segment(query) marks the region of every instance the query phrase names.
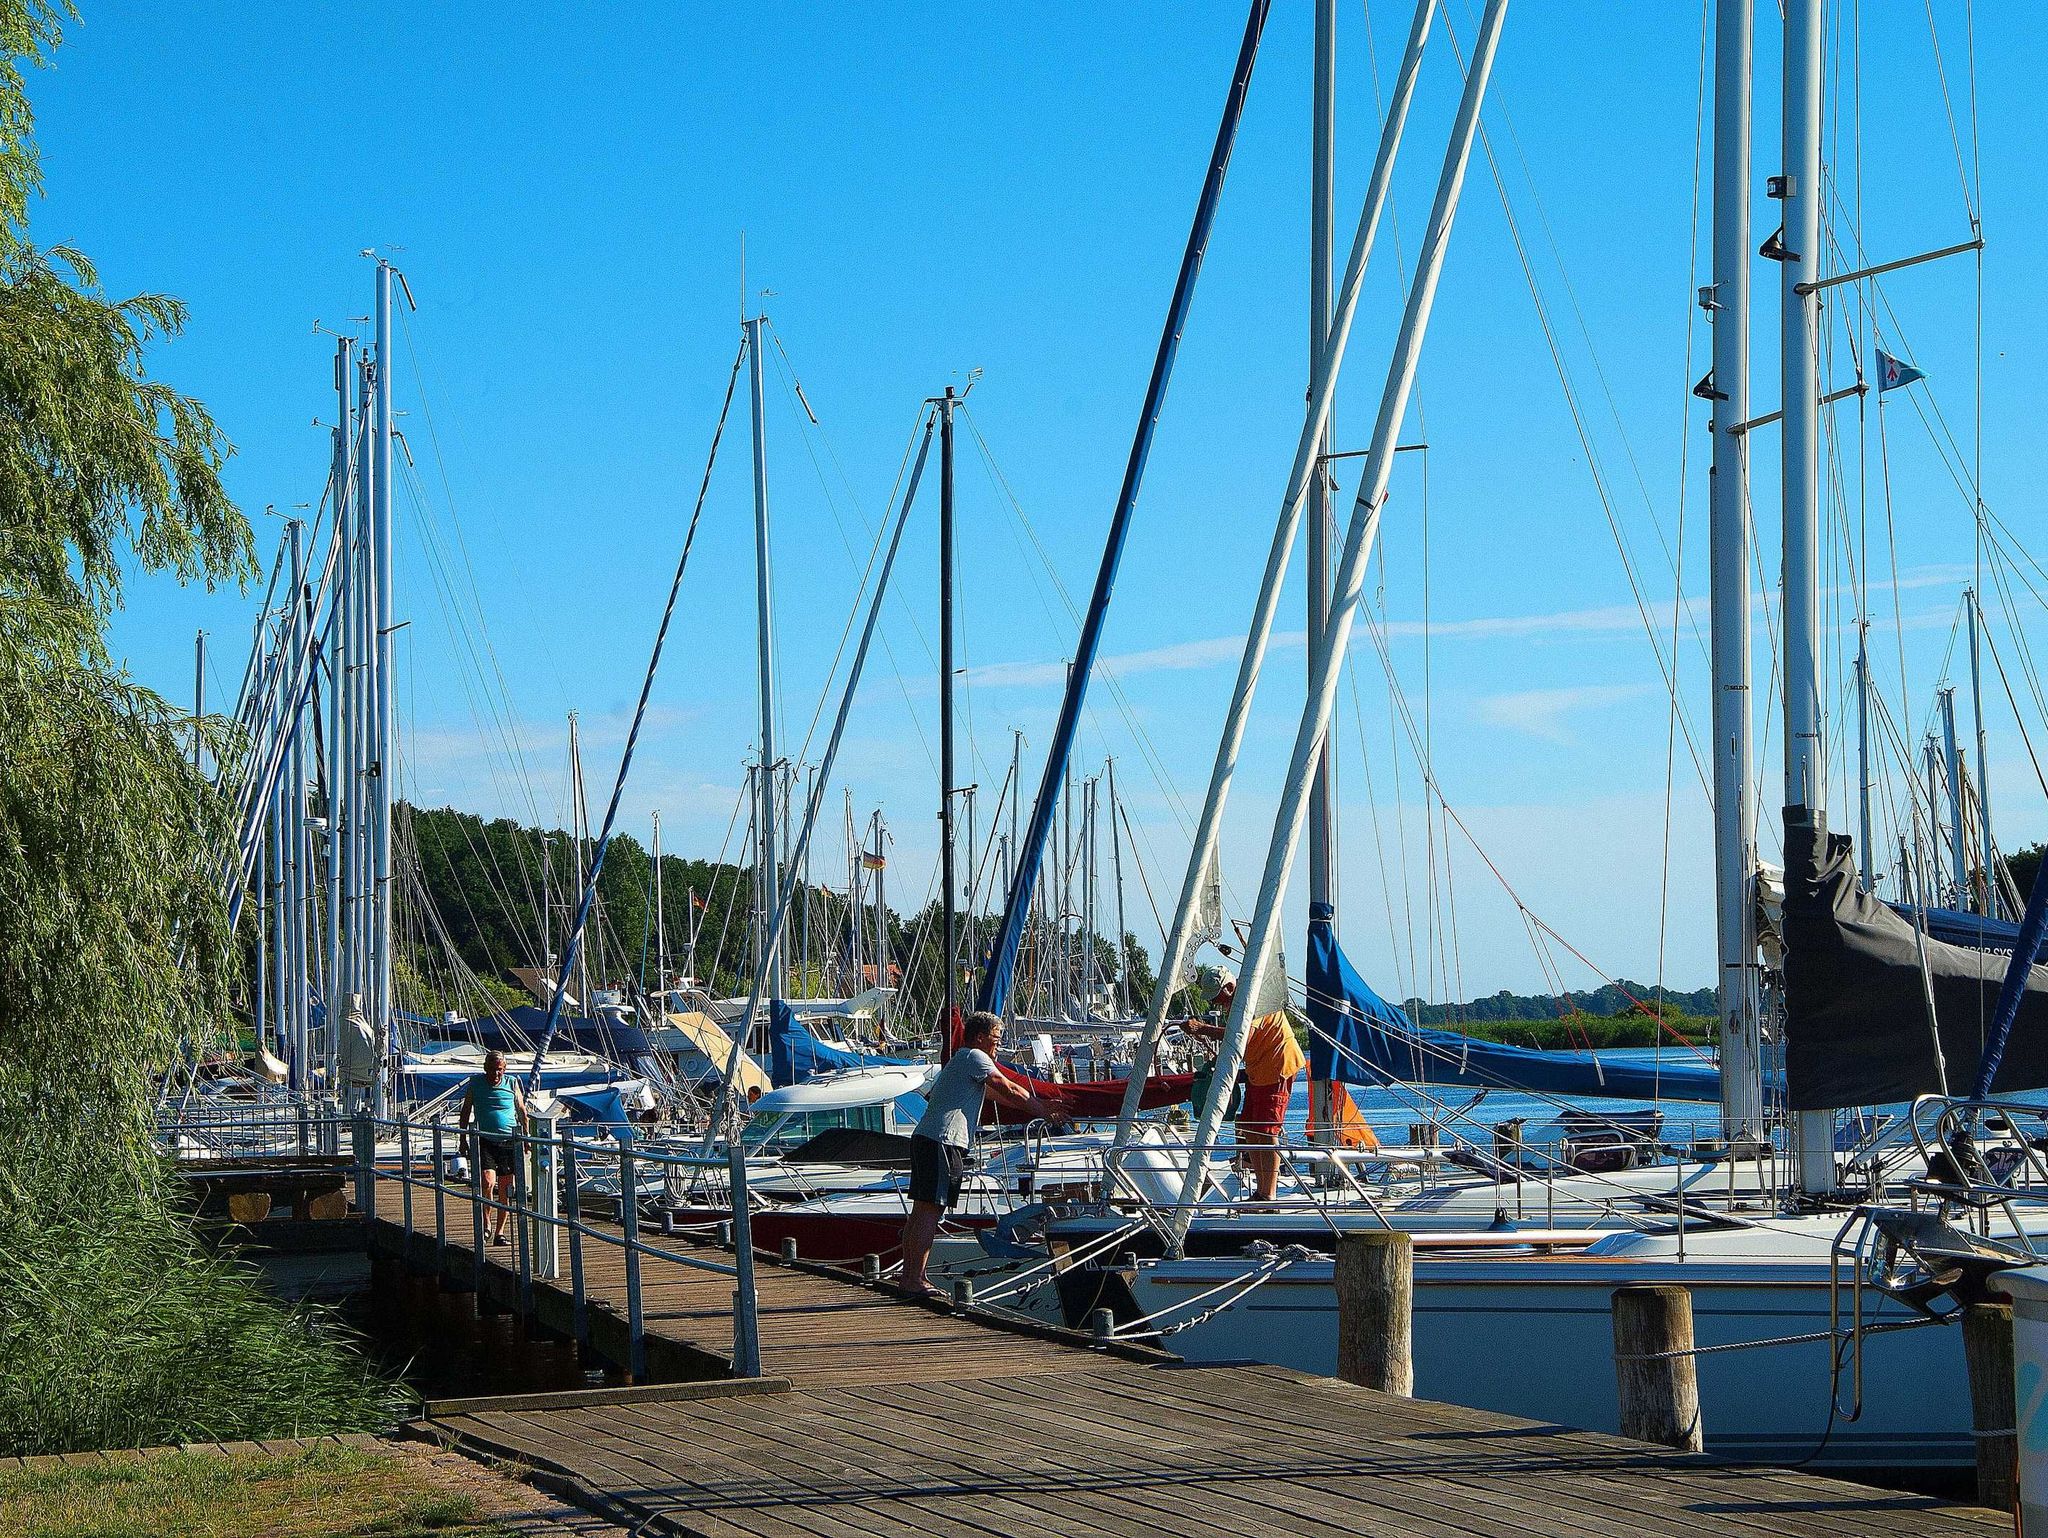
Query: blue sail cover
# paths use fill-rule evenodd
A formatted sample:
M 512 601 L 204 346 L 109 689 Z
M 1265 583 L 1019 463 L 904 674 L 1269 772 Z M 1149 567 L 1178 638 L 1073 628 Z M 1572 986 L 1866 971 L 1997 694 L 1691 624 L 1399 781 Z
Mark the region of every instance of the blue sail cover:
M 1393 1080 L 1411 1083 L 1454 1084 L 1574 1096 L 1648 1100 L 1717 1101 L 1720 1097 L 1719 1071 L 1710 1061 L 1654 1062 L 1601 1061 L 1591 1052 L 1544 1051 L 1488 1042 L 1450 1032 L 1415 1027 L 1402 1010 L 1379 997 L 1360 977 L 1335 940 L 1328 904 L 1311 907 L 1307 969 L 1307 1009 L 1312 1025 L 1309 1053 L 1311 1079 L 1377 1086 Z
M 1971 949 L 2011 954 L 2018 938 L 2020 926 L 2008 920 L 1940 907 L 1918 908 L 1910 904 L 1891 903 L 1889 907 L 1908 922 L 1923 924 L 1930 939 Z
M 773 1000 L 770 1007 L 771 1081 L 778 1089 L 802 1082 L 819 1073 L 866 1066 L 906 1064 L 906 1059 L 852 1052 L 825 1044 L 800 1022 L 787 1001 Z

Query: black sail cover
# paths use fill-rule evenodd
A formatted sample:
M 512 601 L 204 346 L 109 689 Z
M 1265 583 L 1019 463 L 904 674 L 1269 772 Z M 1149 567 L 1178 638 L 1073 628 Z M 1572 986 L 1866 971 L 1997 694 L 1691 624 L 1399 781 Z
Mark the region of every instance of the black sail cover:
M 1859 891 L 1851 838 L 1827 833 L 1823 814 L 1787 808 L 1784 912 L 1787 1098 L 1792 1110 L 1812 1110 L 1896 1103 L 1944 1089 L 1931 1036 L 1919 945 L 1912 924 L 1884 902 Z M 1929 937 L 1923 947 L 1950 1093 L 1970 1092 L 2009 958 L 1998 953 L 1947 944 Z M 2034 965 L 1993 1090 L 2009 1092 L 2048 1086 L 2048 967 Z

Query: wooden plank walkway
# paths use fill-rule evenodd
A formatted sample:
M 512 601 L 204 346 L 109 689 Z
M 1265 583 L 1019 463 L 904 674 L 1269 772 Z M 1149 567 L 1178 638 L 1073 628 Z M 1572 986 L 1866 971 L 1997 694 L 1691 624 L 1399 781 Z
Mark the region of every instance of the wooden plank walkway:
M 581 1503 L 633 1531 L 719 1538 L 865 1538 L 869 1535 L 982 1538 L 1028 1532 L 1108 1538 L 1172 1534 L 1220 1538 L 1492 1538 L 1862 1538 L 1880 1532 L 1944 1538 L 2010 1533 L 2010 1517 L 1790 1471 L 1743 1469 L 1610 1436 L 1386 1394 L 1268 1366 L 1191 1366 L 1144 1347 L 1099 1348 L 1067 1331 L 1004 1328 L 986 1315 L 909 1302 L 827 1269 L 761 1260 L 757 1274 L 764 1379 L 757 1392 L 642 1400 L 613 1393 L 446 1406 L 421 1432 L 477 1455 L 522 1463 Z M 731 1279 L 651 1258 L 643 1259 L 643 1303 L 652 1373 L 707 1378 L 730 1372 Z M 616 1247 L 585 1243 L 592 1344 L 617 1360 L 624 1341 L 624 1265 Z M 433 1266 L 432 1206 L 415 1204 L 428 1229 L 408 1236 L 387 1214 L 368 1224 L 372 1252 Z M 468 1204 L 449 1199 L 446 1272 L 458 1281 L 473 1275 Z M 516 1251 L 487 1250 L 485 1289 L 505 1306 L 517 1306 Z M 567 1283 L 535 1283 L 535 1314 L 557 1330 L 568 1322 Z
M 510 1413 L 482 1411 L 435 1422 L 434 1430 L 465 1450 L 524 1463 L 634 1532 L 740 1538 L 864 1538 L 868 1535 L 981 1538 L 1027 1532 L 1109 1538 L 1173 1534 L 1244 1538 L 1479 1538 L 1865 1538 L 1872 1533 L 1981 1538 L 2011 1531 L 2009 1517 L 1797 1473 L 1739 1469 L 1625 1440 L 1375 1392 L 1278 1368 L 1149 1366 L 1046 1346 L 1068 1363 L 1063 1373 L 810 1388 L 779 1395 Z
M 756 1258 L 761 1373 L 805 1386 L 918 1382 L 970 1372 L 994 1377 L 1071 1371 L 1076 1360 L 1070 1347 L 1048 1344 L 1048 1337 L 1082 1338 L 1045 1327 L 1005 1326 L 980 1315 L 962 1317 L 946 1302 L 918 1303 L 858 1282 L 845 1272 L 813 1265 L 789 1266 L 763 1255 Z M 642 1307 L 650 1377 L 702 1378 L 731 1373 L 733 1279 L 643 1255 L 641 1266 Z M 614 1245 L 585 1241 L 583 1263 L 592 1345 L 615 1363 L 623 1363 L 627 1296 L 624 1251 Z M 415 1226 L 409 1246 L 402 1225 L 392 1220 L 392 1194 L 380 1190 L 380 1215 L 368 1227 L 372 1251 L 432 1269 L 435 1243 L 431 1199 L 415 1203 Z M 447 1276 L 463 1284 L 474 1274 L 470 1204 L 451 1195 L 447 1199 Z M 563 1279 L 534 1283 L 536 1316 L 551 1330 L 569 1333 L 571 1311 L 566 1240 L 562 1246 Z M 486 1250 L 485 1293 L 501 1307 L 517 1308 L 517 1250 L 493 1247 Z M 729 1263 L 731 1254 L 699 1241 L 643 1230 L 644 1242 Z M 1136 1346 L 1118 1346 L 1117 1355 L 1138 1362 L 1171 1361 L 1170 1354 Z

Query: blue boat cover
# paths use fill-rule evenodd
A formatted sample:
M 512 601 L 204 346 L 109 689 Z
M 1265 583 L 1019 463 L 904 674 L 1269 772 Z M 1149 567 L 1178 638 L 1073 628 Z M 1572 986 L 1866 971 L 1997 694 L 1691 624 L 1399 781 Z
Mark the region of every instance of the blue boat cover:
M 816 1074 L 866 1066 L 907 1064 L 907 1059 L 852 1052 L 825 1044 L 798 1020 L 787 1000 L 773 1000 L 770 1007 L 771 1082 L 779 1088 L 803 1082 Z
M 1910 923 L 1922 922 L 1930 939 L 1971 949 L 2009 953 L 2013 950 L 2019 934 L 2019 924 L 2003 919 L 1939 907 L 1919 908 L 1913 905 L 1893 903 L 1887 906 Z
M 1328 904 L 1311 905 L 1307 970 L 1307 1009 L 1312 1024 L 1309 1057 L 1311 1079 L 1378 1086 L 1390 1082 L 1453 1084 L 1575 1096 L 1647 1100 L 1715 1101 L 1720 1098 L 1719 1071 L 1711 1061 L 1683 1060 L 1668 1062 L 1604 1061 L 1592 1052 L 1535 1050 L 1412 1025 L 1404 1011 L 1379 997 L 1361 978 L 1336 943 Z

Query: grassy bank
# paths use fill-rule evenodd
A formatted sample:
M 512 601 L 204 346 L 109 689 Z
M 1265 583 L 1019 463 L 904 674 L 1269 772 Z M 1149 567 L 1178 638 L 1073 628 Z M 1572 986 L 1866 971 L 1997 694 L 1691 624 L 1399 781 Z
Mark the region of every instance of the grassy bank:
M 0 1531 L 23 1538 L 240 1538 L 252 1534 L 291 1538 L 511 1538 L 516 1529 L 499 1519 L 473 1482 L 452 1478 L 432 1463 L 401 1452 L 326 1444 L 279 1455 L 226 1456 L 195 1451 L 30 1472 L 0 1473 Z
M 1479 1039 L 1544 1050 L 1634 1048 L 1681 1045 L 1681 1041 L 1704 1048 L 1715 1041 L 1715 1020 L 1695 1015 L 1666 1014 L 1660 1021 L 1634 1012 L 1608 1017 L 1581 1016 L 1563 1020 L 1461 1023 L 1444 1027 Z
M 51 1202 L 35 1206 L 43 1222 L 1 1226 L 0 1259 L 12 1279 L 0 1293 L 0 1451 L 22 1454 L 384 1430 L 408 1413 L 409 1399 L 401 1384 L 378 1377 L 344 1330 L 323 1312 L 285 1308 L 258 1288 L 252 1271 L 230 1256 L 209 1251 L 178 1213 L 148 1204 L 81 1214 L 73 1204 Z

